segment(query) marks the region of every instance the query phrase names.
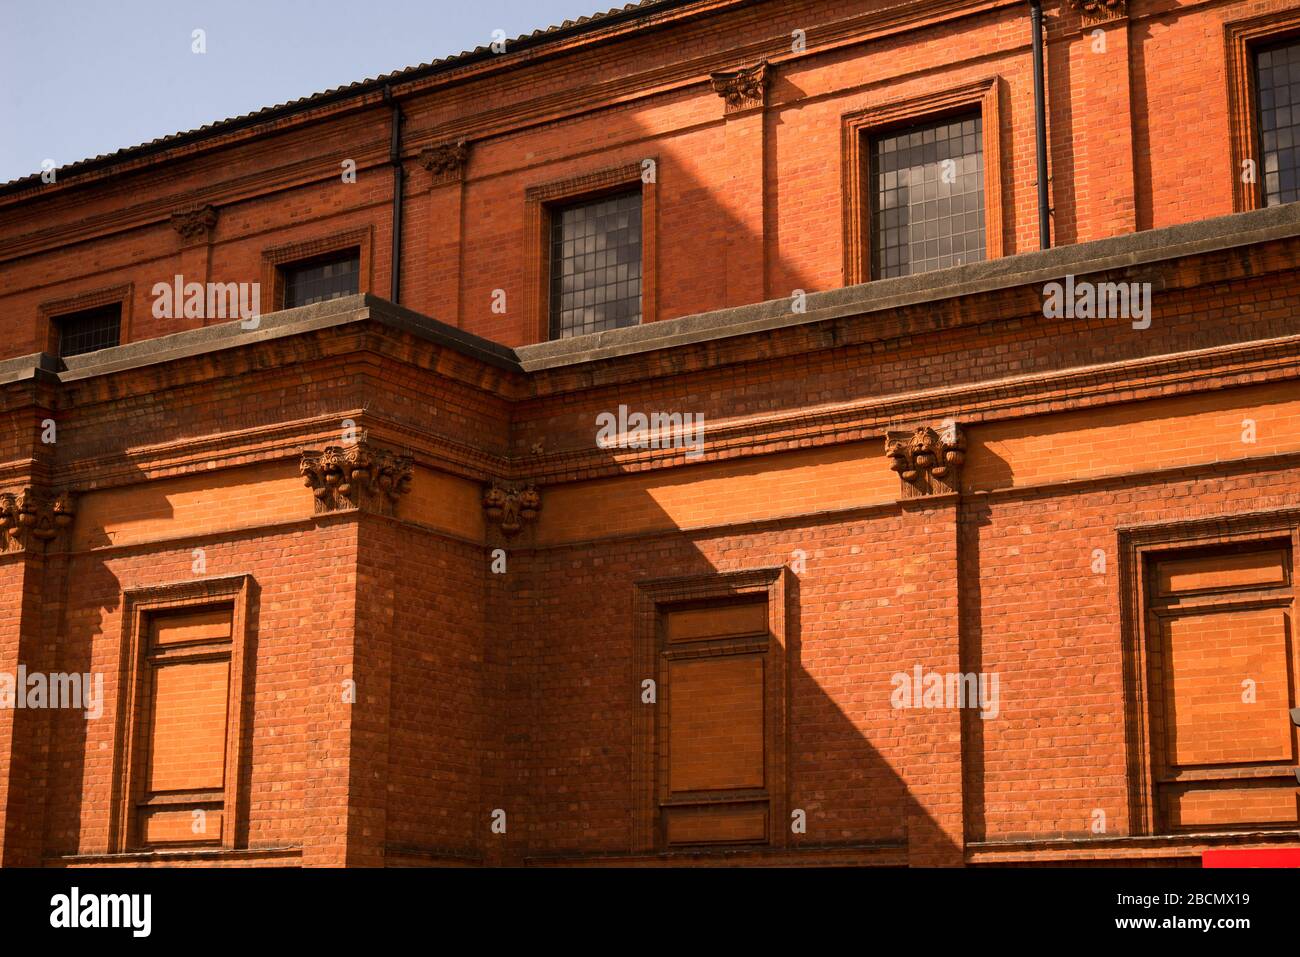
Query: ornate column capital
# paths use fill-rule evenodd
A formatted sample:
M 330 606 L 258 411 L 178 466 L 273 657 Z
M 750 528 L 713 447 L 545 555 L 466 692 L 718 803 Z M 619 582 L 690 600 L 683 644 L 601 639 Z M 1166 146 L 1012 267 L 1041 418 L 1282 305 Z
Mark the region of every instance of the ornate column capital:
M 725 99 L 725 112 L 729 113 L 765 106 L 766 93 L 770 77 L 770 67 L 767 60 L 762 60 L 755 65 L 738 70 L 711 73 L 710 78 L 713 90 Z
M 218 220 L 218 210 L 210 204 L 199 207 L 175 211 L 171 215 L 171 225 L 180 236 L 183 243 L 210 241 L 212 231 Z
M 1082 15 L 1089 26 L 1095 23 L 1118 18 L 1127 15 L 1128 0 L 1069 0 L 1070 6 Z
M 27 487 L 16 493 L 0 493 L 0 551 L 18 550 L 43 551 L 72 526 L 75 513 L 74 493 L 69 490 L 52 491 Z
M 903 497 L 918 497 L 959 491 L 960 473 L 965 454 L 965 438 L 958 424 L 952 420 L 946 420 L 938 430 L 928 426 L 922 426 L 909 430 L 887 431 L 885 441 L 885 454 L 891 461 L 890 468 L 900 474 Z
M 431 173 L 432 185 L 462 181 L 469 156 L 469 147 L 465 139 L 426 147 L 421 150 L 418 159 L 419 164 Z
M 536 486 L 530 483 L 521 487 L 505 483 L 493 482 L 485 490 L 482 502 L 488 521 L 498 526 L 505 535 L 512 536 L 518 533 L 526 523 L 535 519 L 541 507 L 541 495 Z
M 354 444 L 345 446 L 327 446 L 323 451 L 303 451 L 299 468 L 305 485 L 313 490 L 316 514 L 341 510 L 358 509 L 389 516 L 394 515 L 399 498 L 409 490 L 414 474 L 413 460 L 409 457 L 375 447 L 363 438 Z

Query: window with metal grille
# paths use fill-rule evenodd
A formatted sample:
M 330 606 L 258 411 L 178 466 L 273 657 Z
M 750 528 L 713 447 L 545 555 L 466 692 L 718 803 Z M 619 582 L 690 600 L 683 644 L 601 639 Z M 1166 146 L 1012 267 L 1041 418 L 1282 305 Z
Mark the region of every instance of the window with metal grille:
M 985 222 L 981 115 L 972 114 L 885 132 L 871 138 L 868 188 L 871 198 L 872 248 L 872 278 L 904 276 L 985 259 Z
M 54 319 L 58 337 L 58 354 L 64 358 L 117 346 L 120 342 L 121 302 L 105 305 L 59 316 Z
M 1300 200 L 1300 40 L 1293 39 L 1284 44 L 1261 49 L 1256 52 L 1256 79 L 1259 134 L 1263 163 L 1262 190 L 1264 205 L 1272 206 Z
M 550 284 L 550 321 L 552 338 L 568 337 L 639 324 L 641 320 L 642 268 L 642 197 L 639 189 L 551 209 Z
M 357 294 L 359 290 L 359 274 L 360 256 L 358 250 L 353 249 L 326 259 L 318 259 L 304 263 L 292 264 L 282 267 L 284 282 L 284 308 L 292 308 Z

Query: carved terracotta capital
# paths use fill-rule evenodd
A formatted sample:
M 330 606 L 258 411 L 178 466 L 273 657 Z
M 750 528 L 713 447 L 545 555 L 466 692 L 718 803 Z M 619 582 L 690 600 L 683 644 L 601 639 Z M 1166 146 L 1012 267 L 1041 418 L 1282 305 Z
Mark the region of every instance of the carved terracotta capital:
M 469 147 L 465 140 L 461 140 L 423 148 L 420 153 L 418 161 L 423 168 L 431 172 L 433 184 L 458 181 L 463 177 L 469 154 Z
M 48 544 L 56 539 L 72 525 L 75 512 L 74 494 L 69 490 L 49 491 L 28 487 L 17 493 L 0 493 L 0 550 L 44 550 Z
M 763 60 L 756 65 L 735 71 L 717 72 L 709 75 L 714 91 L 724 98 L 726 113 L 763 106 L 765 102 L 770 73 L 769 61 Z
M 1127 14 L 1127 0 L 1070 0 L 1071 6 L 1091 21 L 1098 21 L 1116 18 Z
M 173 212 L 171 216 L 171 225 L 184 241 L 208 241 L 218 219 L 218 210 L 209 204 L 201 207 Z
M 956 422 L 948 419 L 938 430 L 925 425 L 911 430 L 891 431 L 886 432 L 885 454 L 891 461 L 890 468 L 899 473 L 903 486 L 903 493 L 907 497 L 955 492 L 959 489 L 959 478 L 965 455 L 965 438 Z
M 482 502 L 488 521 L 498 526 L 505 535 L 516 535 L 526 523 L 535 519 L 541 507 L 541 496 L 537 488 L 531 484 L 520 487 L 493 482 L 485 491 Z
M 305 485 L 313 490 L 316 513 L 353 509 L 362 509 L 384 515 L 394 515 L 399 497 L 409 491 L 414 472 L 413 461 L 410 457 L 372 446 L 364 439 L 347 446 L 328 446 L 322 451 L 303 451 L 299 469 Z

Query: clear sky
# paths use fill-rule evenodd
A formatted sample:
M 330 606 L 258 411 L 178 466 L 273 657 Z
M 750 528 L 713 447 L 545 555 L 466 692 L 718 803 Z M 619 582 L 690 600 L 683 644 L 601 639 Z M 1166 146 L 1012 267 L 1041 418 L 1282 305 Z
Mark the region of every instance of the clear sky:
M 511 38 L 568 20 L 624 5 L 618 0 L 197 0 L 0 0 L 0 183 L 39 171 L 45 158 L 63 165 L 384 73 L 486 45 L 498 28 Z M 193 30 L 205 30 L 207 52 L 199 56 L 191 50 Z

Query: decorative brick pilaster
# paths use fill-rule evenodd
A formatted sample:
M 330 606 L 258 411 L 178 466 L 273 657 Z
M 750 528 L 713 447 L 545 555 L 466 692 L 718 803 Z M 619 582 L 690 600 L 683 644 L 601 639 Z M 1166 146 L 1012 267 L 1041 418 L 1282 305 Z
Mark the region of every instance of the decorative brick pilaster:
M 904 625 L 893 638 L 904 673 L 916 668 L 945 677 L 963 672 L 959 605 L 960 583 L 958 541 L 961 469 L 965 461 L 965 438 L 958 423 L 949 418 L 936 428 L 926 425 L 886 433 L 885 450 L 890 466 L 900 477 L 901 526 L 897 534 L 907 542 L 912 559 L 905 567 L 897 599 Z M 904 712 L 906 753 L 919 757 L 899 771 L 911 797 L 907 821 L 908 861 L 911 866 L 960 866 L 964 865 L 965 815 L 962 741 L 964 716 L 960 707 L 910 709 Z
M 461 140 L 426 147 L 419 153 L 418 164 L 430 172 L 429 191 L 415 201 L 424 203 L 428 223 L 438 223 L 438 228 L 427 230 L 427 254 L 429 262 L 440 264 L 438 269 L 429 271 L 411 285 L 412 306 L 451 325 L 461 325 L 461 279 L 463 258 L 462 235 L 465 182 L 470 151 L 469 143 Z
M 209 204 L 202 206 L 178 210 L 171 214 L 171 225 L 180 238 L 179 273 L 185 283 L 197 282 L 204 285 L 209 281 L 213 237 L 218 218 L 218 210 Z M 181 311 L 178 304 L 177 313 L 178 318 Z
M 50 715 L 48 709 L 0 708 L 0 866 L 40 867 L 46 804 L 44 750 L 48 742 Z M 51 647 L 48 622 L 42 620 L 48 593 L 45 581 L 49 560 L 40 554 L 27 552 L 0 563 L 0 671 L 14 677 L 22 666 L 35 673 L 49 670 L 45 651 Z
M 725 105 L 725 147 L 720 161 L 725 184 L 719 195 L 728 220 L 724 244 L 725 306 L 740 306 L 768 299 L 765 233 L 767 132 L 764 120 L 767 92 L 772 72 L 766 60 L 753 66 L 731 71 L 711 74 L 712 89 L 723 98 Z
M 903 503 L 900 532 L 912 557 L 904 570 L 898 602 L 903 625 L 891 639 L 906 672 L 919 665 L 924 672 L 948 676 L 963 673 L 959 609 L 958 496 L 919 496 Z M 965 784 L 962 743 L 965 713 L 961 706 L 914 709 L 903 711 L 903 752 L 911 756 L 899 771 L 910 797 L 907 821 L 908 862 L 910 866 L 963 866 L 965 861 Z

